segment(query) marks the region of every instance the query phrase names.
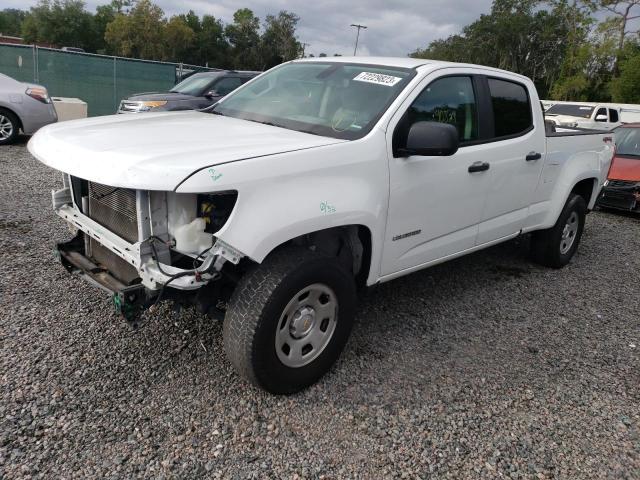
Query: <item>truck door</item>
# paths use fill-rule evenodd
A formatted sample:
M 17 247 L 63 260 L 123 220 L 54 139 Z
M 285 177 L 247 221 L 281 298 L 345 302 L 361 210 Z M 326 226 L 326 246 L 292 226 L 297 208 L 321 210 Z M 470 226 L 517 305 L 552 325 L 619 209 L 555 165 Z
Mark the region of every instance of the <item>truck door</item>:
M 485 145 L 491 165 L 487 175 L 489 182 L 485 207 L 483 211 L 476 244 L 480 245 L 513 235 L 523 229 L 531 201 L 542 171 L 546 147 L 545 132 L 539 105 L 534 105 L 538 110 L 534 116 L 533 106 L 526 84 L 505 78 L 495 78 L 487 77 L 486 82 L 486 91 L 490 98 L 490 111 L 486 120 L 491 124 L 492 132 Z
M 387 131 L 390 177 L 390 194 L 381 273 L 387 275 L 425 265 L 474 247 L 487 189 L 487 171 L 483 167 L 485 158 L 479 154 L 483 146 L 473 145 L 479 138 L 477 79 L 463 69 L 446 69 L 447 77 L 441 72 L 427 76 L 406 100 L 391 120 Z M 458 129 L 461 145 L 456 154 L 449 156 L 399 156 L 394 148 L 394 142 L 400 142 L 412 124 L 420 121 L 433 121 L 453 124 Z

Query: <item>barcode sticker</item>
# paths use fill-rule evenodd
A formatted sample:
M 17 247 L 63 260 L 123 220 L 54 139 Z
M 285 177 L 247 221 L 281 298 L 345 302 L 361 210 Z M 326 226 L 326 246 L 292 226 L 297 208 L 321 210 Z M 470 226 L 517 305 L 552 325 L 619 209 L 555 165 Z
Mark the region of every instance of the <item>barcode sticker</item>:
M 367 72 L 362 72 L 353 79 L 354 81 L 358 81 L 388 86 L 393 86 L 402 80 L 402 78 L 389 75 Z

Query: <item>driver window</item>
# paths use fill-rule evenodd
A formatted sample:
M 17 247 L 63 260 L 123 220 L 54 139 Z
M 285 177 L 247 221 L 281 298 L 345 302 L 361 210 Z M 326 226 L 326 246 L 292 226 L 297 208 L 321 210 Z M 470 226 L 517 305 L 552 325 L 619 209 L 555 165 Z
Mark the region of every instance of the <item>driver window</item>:
M 416 122 L 425 121 L 447 123 L 453 125 L 457 128 L 461 144 L 478 139 L 478 129 L 477 106 L 471 77 L 464 76 L 458 77 L 451 76 L 439 79 L 427 86 L 415 100 L 407 112 L 408 118 L 407 128 Z
M 242 84 L 242 80 L 240 78 L 232 77 L 226 77 L 217 82 L 214 86 L 214 88 L 218 94 L 222 96 L 226 95 L 237 88 Z
M 607 120 L 598 120 L 598 117 L 602 115 L 607 118 L 608 118 L 607 113 L 607 109 L 605 108 L 599 108 L 597 112 L 595 117 L 596 121 L 601 122 L 607 122 Z

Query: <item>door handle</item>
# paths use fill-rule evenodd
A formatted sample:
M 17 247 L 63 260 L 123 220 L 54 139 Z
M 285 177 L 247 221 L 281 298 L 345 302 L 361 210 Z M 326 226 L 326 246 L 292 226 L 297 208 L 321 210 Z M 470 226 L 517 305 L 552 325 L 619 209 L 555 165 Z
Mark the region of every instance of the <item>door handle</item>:
M 478 161 L 473 163 L 473 164 L 469 166 L 468 171 L 471 173 L 484 171 L 489 170 L 490 166 L 490 163 Z
M 525 156 L 526 161 L 534 161 L 538 160 L 542 158 L 542 156 L 540 153 L 532 151 L 528 154 Z

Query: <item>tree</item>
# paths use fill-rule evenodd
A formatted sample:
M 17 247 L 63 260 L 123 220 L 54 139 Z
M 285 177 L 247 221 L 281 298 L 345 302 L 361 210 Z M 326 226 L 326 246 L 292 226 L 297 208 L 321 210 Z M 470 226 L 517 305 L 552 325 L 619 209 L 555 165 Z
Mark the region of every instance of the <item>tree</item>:
M 558 8 L 542 9 L 540 0 L 495 0 L 490 14 L 484 15 L 471 24 L 463 28 L 462 34 L 450 36 L 446 39 L 433 41 L 426 49 L 414 51 L 411 56 L 431 59 L 483 64 L 517 72 L 532 78 L 542 95 L 546 95 L 560 71 L 567 46 L 566 42 L 569 26 L 565 18 L 558 14 Z
M 223 23 L 210 15 L 204 15 L 201 24 L 201 30 L 198 35 L 199 57 L 198 63 L 220 68 L 232 68 L 232 63 L 230 57 L 230 45 L 225 36 Z
M 611 83 L 611 91 L 613 101 L 623 103 L 632 103 L 636 104 L 640 103 L 640 45 L 637 43 L 628 43 L 621 56 L 620 63 L 620 73 L 619 77 L 613 79 Z
M 249 8 L 244 8 L 236 11 L 233 16 L 234 22 L 226 26 L 225 30 L 225 34 L 231 45 L 230 60 L 233 68 L 240 69 L 258 69 L 262 68 L 262 63 L 259 55 L 260 39 L 259 31 L 260 25 L 260 21 Z
M 183 16 L 173 16 L 164 27 L 164 50 L 163 59 L 177 62 L 185 60 L 185 56 L 192 49 L 196 35 Z
M 638 34 L 638 30 L 632 31 L 629 26 L 631 21 L 640 18 L 640 0 L 588 0 L 589 5 L 595 10 L 603 10 L 613 16 L 607 21 L 617 29 L 617 49 L 613 71 L 614 77 L 619 73 L 618 66 L 625 42 L 626 38 L 631 35 Z
M 280 63 L 298 58 L 302 50 L 302 46 L 295 36 L 296 28 L 299 18 L 296 14 L 281 10 L 277 16 L 271 15 L 267 15 L 265 21 L 265 30 L 261 39 L 261 56 L 265 64 L 264 69 L 270 68 Z
M 140 0 L 131 10 L 128 14 L 122 13 L 117 13 L 113 21 L 107 25 L 105 33 L 105 40 L 110 49 L 118 55 L 146 59 L 162 59 L 165 52 L 164 37 L 166 21 L 163 10 L 158 6 L 153 4 L 148 0 Z
M 5 35 L 14 36 L 20 36 L 22 24 L 27 15 L 27 12 L 19 9 L 8 8 L 0 11 L 0 32 Z
M 93 16 L 85 10 L 85 3 L 80 0 L 41 0 L 36 6 L 32 8 L 22 24 L 22 35 L 27 43 L 38 42 L 48 43 L 60 46 L 71 46 L 84 48 L 88 50 L 94 50 L 96 41 Z
M 100 53 L 110 53 L 105 38 L 106 29 L 107 25 L 113 21 L 117 14 L 122 14 L 129 11 L 133 7 L 134 1 L 132 0 L 113 0 L 108 4 L 96 6 L 96 13 L 94 16 L 94 25 L 96 38 L 97 52 Z

